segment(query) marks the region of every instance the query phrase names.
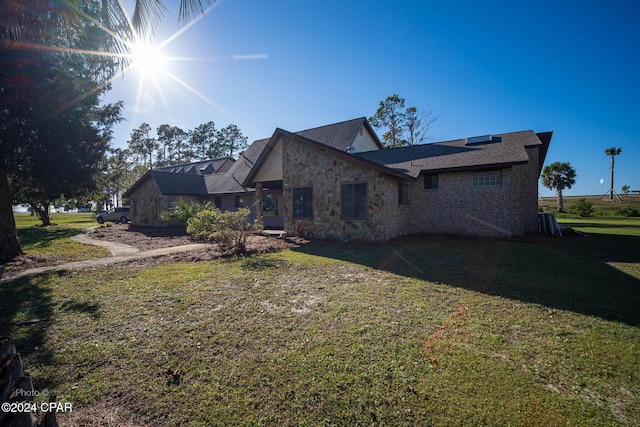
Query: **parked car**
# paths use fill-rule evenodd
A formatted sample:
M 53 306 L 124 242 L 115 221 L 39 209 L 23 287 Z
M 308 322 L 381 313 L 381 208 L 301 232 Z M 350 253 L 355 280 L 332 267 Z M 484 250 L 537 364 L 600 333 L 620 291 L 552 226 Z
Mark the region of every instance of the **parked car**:
M 113 208 L 106 212 L 98 214 L 96 218 L 98 223 L 102 224 L 107 221 L 116 222 L 127 223 L 130 219 L 130 207 L 128 206 L 119 207 Z

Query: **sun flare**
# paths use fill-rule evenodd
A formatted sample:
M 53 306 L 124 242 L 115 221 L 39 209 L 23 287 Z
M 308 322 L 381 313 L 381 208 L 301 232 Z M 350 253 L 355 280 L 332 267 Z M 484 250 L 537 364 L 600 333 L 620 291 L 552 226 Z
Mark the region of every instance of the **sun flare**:
M 137 69 L 146 75 L 153 75 L 165 69 L 167 62 L 166 58 L 162 53 L 160 48 L 148 42 L 138 41 L 130 46 L 131 54 L 131 69 Z

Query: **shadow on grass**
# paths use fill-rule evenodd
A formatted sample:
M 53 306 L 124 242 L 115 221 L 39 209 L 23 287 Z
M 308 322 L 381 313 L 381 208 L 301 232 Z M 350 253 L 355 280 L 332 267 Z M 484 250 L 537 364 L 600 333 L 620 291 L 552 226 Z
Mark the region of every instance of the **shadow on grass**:
M 63 227 L 58 228 L 56 227 L 33 227 L 22 228 L 18 229 L 18 235 L 21 246 L 28 246 L 47 247 L 52 245 L 58 240 L 68 238 L 79 233 L 78 229 Z
M 74 299 L 73 301 L 65 301 L 60 307 L 62 311 L 71 312 L 76 312 L 85 313 L 90 316 L 94 320 L 99 317 L 99 311 L 100 305 L 86 302 L 79 302 Z
M 52 363 L 52 355 L 43 345 L 47 331 L 52 319 L 52 306 L 51 291 L 48 286 L 49 280 L 46 274 L 35 277 L 26 278 L 0 284 L 0 340 L 11 338 L 15 343 L 17 351 L 24 357 L 31 355 L 46 364 Z
M 413 236 L 384 244 L 344 243 L 317 242 L 295 249 L 304 253 L 352 262 L 401 275 L 522 301 L 599 317 L 636 326 L 640 324 L 640 237 L 594 234 L 587 237 L 548 238 L 538 237 L 527 240 L 468 239 L 444 236 Z M 629 263 L 634 273 L 630 275 L 614 263 Z
M 14 341 L 18 352 L 22 355 L 24 361 L 27 357 L 35 366 L 51 366 L 57 363 L 50 348 L 45 344 L 46 337 L 53 320 L 53 311 L 55 303 L 52 299 L 50 286 L 52 274 L 67 274 L 63 272 L 59 272 L 29 277 L 0 284 L 0 341 L 10 338 Z M 100 305 L 75 300 L 71 299 L 63 302 L 59 307 L 63 312 L 72 312 L 85 313 L 94 319 L 98 318 Z M 38 384 L 33 384 L 38 389 L 53 388 L 57 381 L 53 378 L 40 378 Z M 30 371 L 27 365 L 26 372 Z

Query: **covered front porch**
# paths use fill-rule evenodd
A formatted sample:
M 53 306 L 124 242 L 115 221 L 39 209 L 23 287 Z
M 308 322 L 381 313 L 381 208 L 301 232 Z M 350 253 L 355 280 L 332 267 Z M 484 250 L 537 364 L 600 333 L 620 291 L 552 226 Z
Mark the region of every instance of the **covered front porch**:
M 284 230 L 284 214 L 283 185 L 282 179 L 278 181 L 260 182 L 256 184 L 256 200 L 262 200 L 262 203 L 258 203 L 257 220 L 263 224 L 265 230 L 275 230 L 277 231 Z

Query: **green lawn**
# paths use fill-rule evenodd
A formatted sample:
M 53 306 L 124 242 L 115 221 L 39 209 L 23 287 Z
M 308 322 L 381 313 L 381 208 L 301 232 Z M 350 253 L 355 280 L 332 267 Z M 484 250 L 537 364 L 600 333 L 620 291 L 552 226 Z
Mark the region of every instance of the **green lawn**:
M 50 219 L 52 224 L 61 225 L 72 225 L 84 228 L 96 225 L 96 213 L 52 213 Z M 42 223 L 37 216 L 24 213 L 15 213 L 14 216 L 17 227 L 36 226 Z
M 629 218 L 618 217 L 612 218 L 600 218 L 596 219 L 592 218 L 565 217 L 557 219 L 561 225 L 570 226 L 579 231 L 586 233 L 633 236 L 640 237 L 640 218 L 635 217 Z
M 28 257 L 36 257 L 39 263 L 54 264 L 77 261 L 93 258 L 111 256 L 110 252 L 104 248 L 89 245 L 81 244 L 70 239 L 70 237 L 79 233 L 83 229 L 97 225 L 94 213 L 73 213 L 71 214 L 51 214 L 52 225 L 48 227 L 40 227 L 41 222 L 37 217 L 26 214 L 14 214 L 18 231 L 18 237 L 24 253 Z
M 593 219 L 579 224 L 589 235 L 516 241 L 430 237 L 407 239 L 383 245 L 318 243 L 278 253 L 208 262 L 167 264 L 146 268 L 131 264 L 62 275 L 50 274 L 0 285 L 0 322 L 13 322 L 2 329 L 15 339 L 37 390 L 47 389 L 74 405 L 74 413 L 58 416 L 63 422 L 90 412 L 94 423 L 116 413 L 121 425 L 299 425 L 420 425 L 607 426 L 640 424 L 640 246 L 637 221 L 619 227 Z M 41 322 L 19 326 L 15 322 L 33 319 Z M 624 234 L 605 231 L 628 229 Z M 589 232 L 600 224 L 599 233 Z

